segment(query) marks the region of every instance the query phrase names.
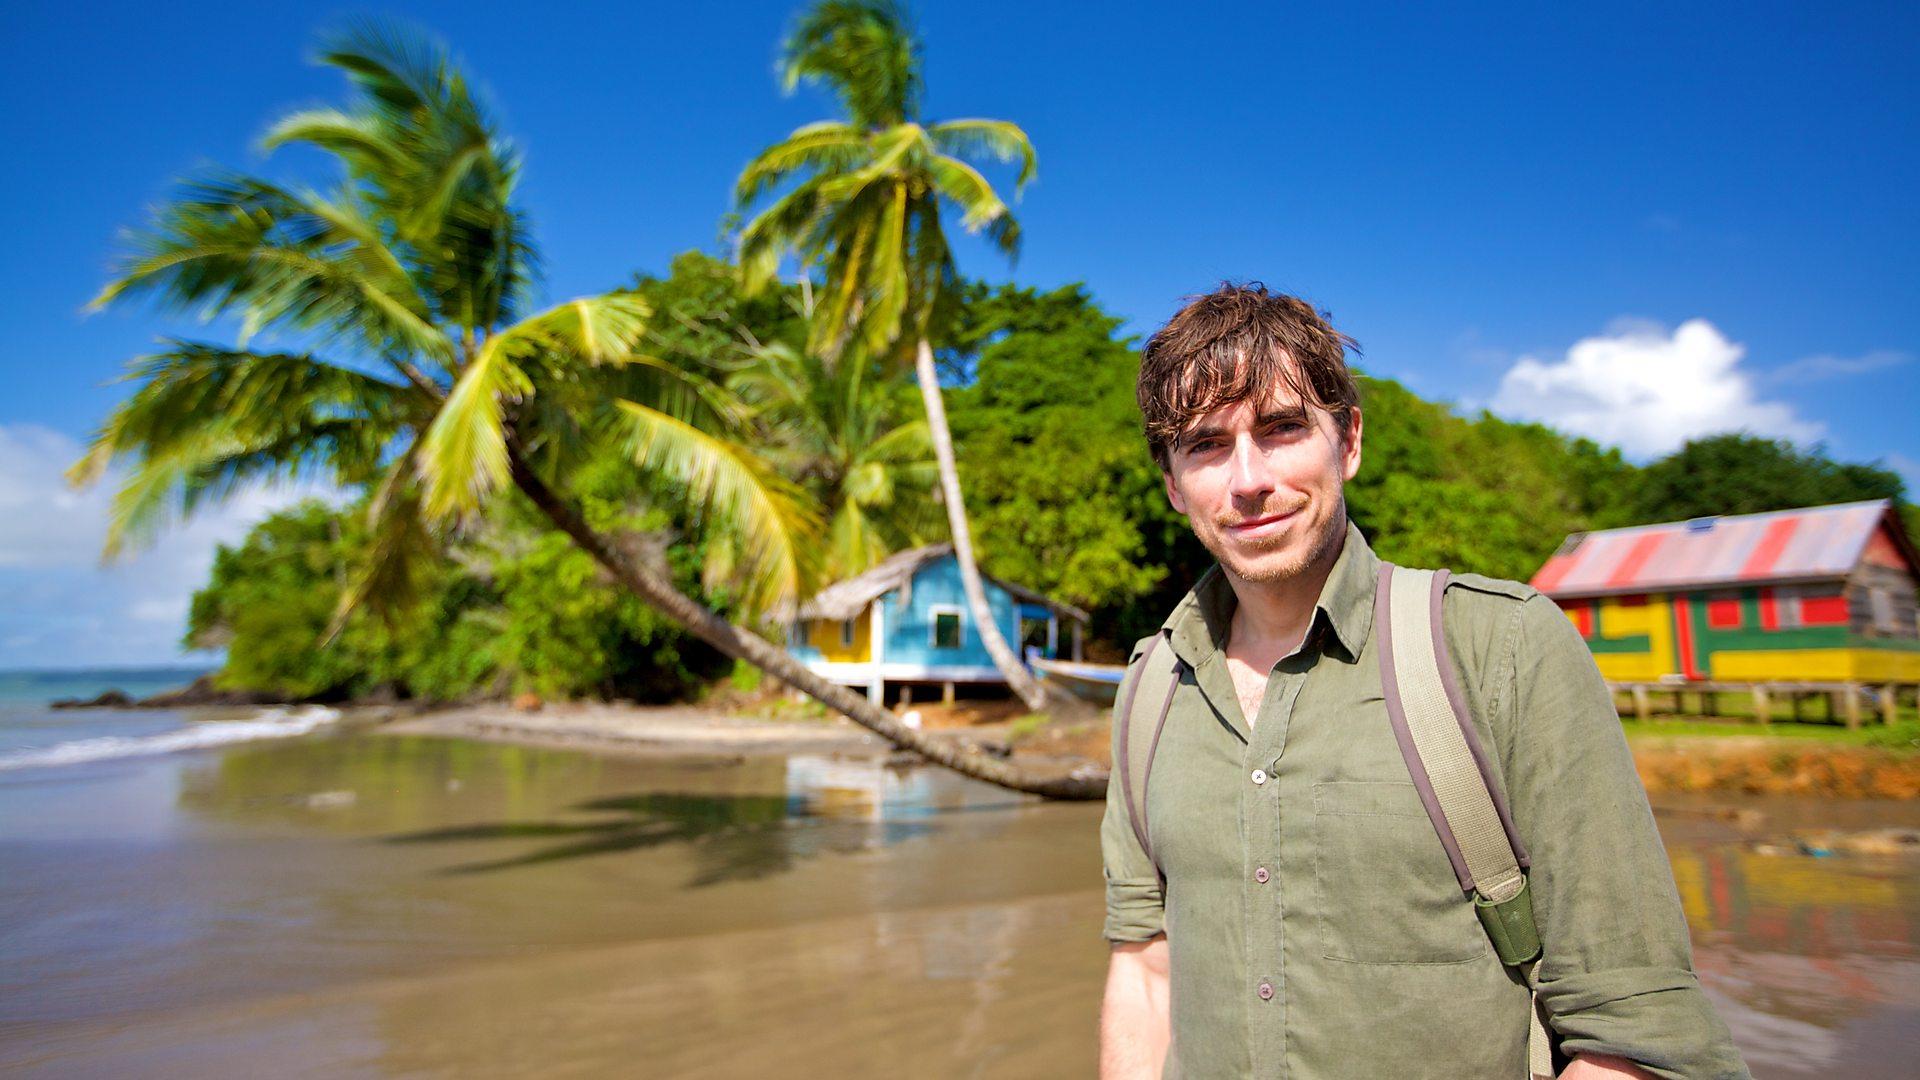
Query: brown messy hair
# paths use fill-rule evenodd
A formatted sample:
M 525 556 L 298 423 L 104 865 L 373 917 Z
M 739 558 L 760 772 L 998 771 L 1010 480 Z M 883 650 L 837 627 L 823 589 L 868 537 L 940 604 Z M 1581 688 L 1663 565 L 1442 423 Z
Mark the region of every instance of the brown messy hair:
M 1358 405 L 1358 388 L 1345 360 L 1346 349 L 1359 350 L 1356 342 L 1331 327 L 1325 314 L 1298 297 L 1269 292 L 1262 283 L 1225 283 L 1205 295 L 1192 297 L 1147 341 L 1138 378 L 1137 396 L 1152 457 L 1163 470 L 1170 470 L 1171 453 L 1184 433 L 1204 414 L 1249 398 L 1265 398 L 1276 385 L 1287 385 L 1301 402 L 1332 413 L 1344 440 L 1350 430 L 1352 410 Z

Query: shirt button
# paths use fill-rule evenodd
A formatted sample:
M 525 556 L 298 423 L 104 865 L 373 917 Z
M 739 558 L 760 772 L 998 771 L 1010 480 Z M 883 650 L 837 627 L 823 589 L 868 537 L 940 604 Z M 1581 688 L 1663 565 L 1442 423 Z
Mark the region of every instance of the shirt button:
M 1271 1000 L 1274 994 L 1274 988 L 1270 982 L 1264 980 L 1258 984 L 1257 993 L 1261 1000 Z
M 1261 884 L 1267 883 L 1270 879 L 1270 874 L 1267 868 L 1263 866 L 1256 869 L 1253 876 L 1256 881 Z
M 1256 785 L 1263 785 L 1268 778 L 1268 774 L 1264 770 L 1256 769 L 1251 774 L 1251 780 Z

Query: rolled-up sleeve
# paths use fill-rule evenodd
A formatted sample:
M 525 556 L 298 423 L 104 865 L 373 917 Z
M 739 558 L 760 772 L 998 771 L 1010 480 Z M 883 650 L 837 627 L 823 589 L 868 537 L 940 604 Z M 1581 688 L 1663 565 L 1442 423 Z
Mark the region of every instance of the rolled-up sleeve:
M 1531 856 L 1530 885 L 1544 952 L 1537 970 L 1537 989 L 1566 1054 L 1597 1053 L 1623 1057 L 1664 1078 L 1748 1077 L 1726 1026 L 1702 992 L 1694 971 L 1687 928 L 1670 867 L 1607 686 L 1577 629 L 1549 597 L 1534 594 L 1515 611 L 1511 637 L 1506 778 L 1516 821 Z
M 1101 827 L 1101 843 L 1106 902 L 1103 936 L 1110 942 L 1143 942 L 1164 932 L 1164 899 L 1159 875 L 1135 835 L 1124 797 L 1118 746 L 1120 727 L 1124 720 L 1115 707 L 1113 718 L 1113 765 Z M 1124 685 L 1116 700 L 1125 702 L 1127 695 Z M 1138 676 L 1135 670 L 1128 679 Z

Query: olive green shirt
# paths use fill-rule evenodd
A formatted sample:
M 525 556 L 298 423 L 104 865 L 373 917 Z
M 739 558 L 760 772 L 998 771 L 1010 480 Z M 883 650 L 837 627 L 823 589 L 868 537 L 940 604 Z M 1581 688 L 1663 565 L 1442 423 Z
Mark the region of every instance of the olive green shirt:
M 1273 666 L 1255 725 L 1243 718 L 1223 652 L 1236 598 L 1215 566 L 1169 616 L 1153 664 L 1185 660 L 1146 790 L 1148 841 L 1166 885 L 1134 834 L 1117 783 L 1111 784 L 1101 837 L 1107 885 L 1106 939 L 1133 943 L 1166 933 L 1171 963 L 1169 1077 L 1524 1077 L 1530 992 L 1495 956 L 1412 784 L 1385 710 L 1372 624 L 1378 558 L 1351 522 L 1302 645 Z M 1519 582 L 1460 573 L 1449 578 L 1442 623 L 1465 697 L 1531 860 L 1530 887 L 1544 949 L 1537 985 L 1563 1054 L 1617 1054 L 1662 1077 L 1746 1077 L 1747 1071 L 1693 973 L 1688 934 L 1668 863 L 1607 688 L 1576 629 L 1550 598 Z

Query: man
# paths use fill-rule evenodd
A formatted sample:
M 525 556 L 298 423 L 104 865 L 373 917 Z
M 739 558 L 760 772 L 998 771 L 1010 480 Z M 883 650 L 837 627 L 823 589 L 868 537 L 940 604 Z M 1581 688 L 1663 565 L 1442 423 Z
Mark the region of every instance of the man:
M 1324 1078 L 1519 1077 L 1526 1073 L 1530 989 L 1500 962 L 1454 875 L 1394 739 L 1382 695 L 1372 611 L 1379 560 L 1348 518 L 1342 489 L 1362 464 L 1362 411 L 1343 353 L 1352 343 L 1304 302 L 1257 287 L 1225 286 L 1188 304 L 1148 341 L 1138 388 L 1147 437 L 1170 499 L 1217 561 L 1167 619 L 1155 663 L 1182 661 L 1149 779 L 1144 847 L 1114 782 L 1102 828 L 1111 962 L 1101 1019 L 1101 1075 L 1111 1079 L 1159 1076 Z M 1473 719 L 1531 858 L 1529 885 L 1543 946 L 1536 987 L 1568 1064 L 1562 1077 L 1746 1077 L 1746 1069 L 1696 980 L 1677 892 L 1608 692 L 1576 630 L 1550 599 L 1521 583 L 1455 573 L 1444 595 L 1444 630 Z

